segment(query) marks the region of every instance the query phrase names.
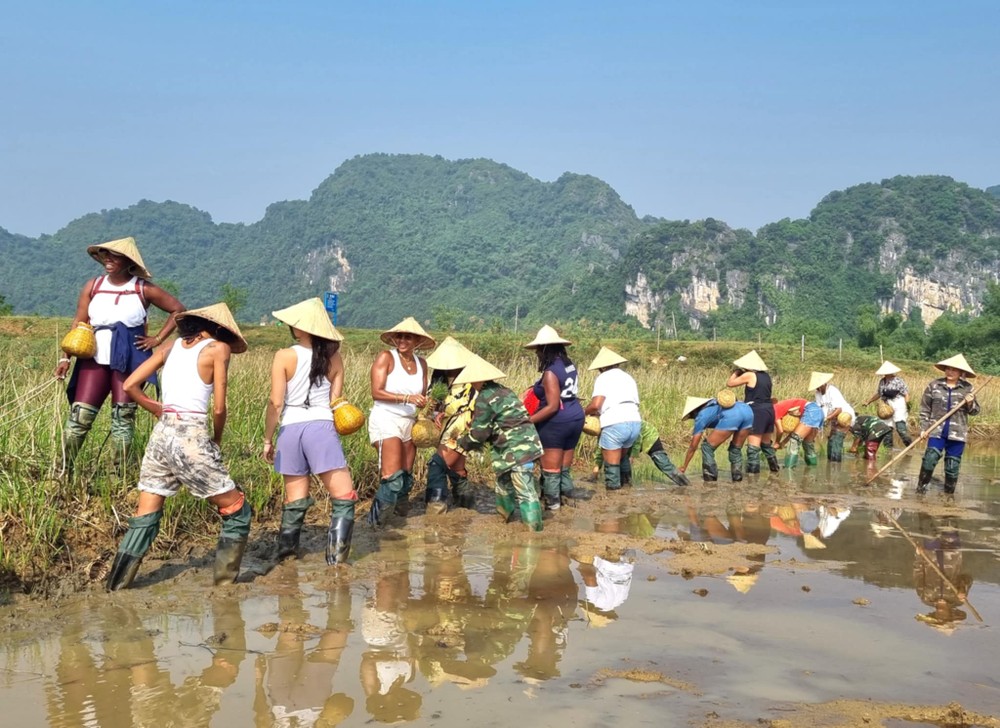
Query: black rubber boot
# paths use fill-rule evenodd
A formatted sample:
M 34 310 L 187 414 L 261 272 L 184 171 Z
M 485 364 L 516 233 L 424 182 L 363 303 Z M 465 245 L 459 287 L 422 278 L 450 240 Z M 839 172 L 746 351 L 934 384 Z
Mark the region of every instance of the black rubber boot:
M 461 474 L 453 470 L 448 470 L 447 476 L 451 486 L 453 503 L 457 508 L 475 509 L 475 499 L 474 488 L 468 480 L 467 476 Z
M 945 494 L 954 494 L 956 489 L 961 463 L 961 457 L 946 456 L 944 464 L 944 471 L 945 475 L 944 490 Z
M 331 522 L 328 532 L 326 555 L 327 565 L 339 565 L 347 562 L 351 546 L 355 516 L 355 500 L 339 499 L 332 499 L 332 509 Z
M 426 513 L 430 515 L 441 515 L 447 512 L 448 508 L 447 498 L 448 494 L 448 468 L 442 456 L 435 452 L 429 460 L 427 467 L 427 483 L 425 493 Z
M 730 444 L 728 448 L 728 455 L 730 463 L 731 477 L 733 482 L 739 482 L 743 480 L 743 468 L 742 470 L 743 460 L 742 450 L 740 447 Z
M 135 577 L 142 559 L 151 546 L 158 533 L 162 514 L 161 510 L 151 513 L 133 517 L 129 519 L 129 528 L 120 544 L 106 584 L 107 591 L 116 591 L 130 586 Z
M 404 487 L 404 470 L 398 470 L 388 477 L 383 478 L 373 498 L 368 516 L 368 523 L 375 527 L 383 527 L 394 512 L 398 497 Z
M 770 472 L 775 473 L 780 471 L 780 466 L 777 456 L 777 452 L 773 445 L 774 444 L 762 444 L 761 448 L 764 456 L 769 468 Z
M 702 471 L 703 479 L 707 482 L 713 482 L 718 480 L 718 469 L 715 457 L 715 449 L 710 445 L 706 439 L 703 439 L 700 447 L 702 458 Z
M 667 453 L 663 449 L 651 452 L 650 451 L 649 455 L 658 469 L 670 479 L 675 484 L 679 486 L 686 486 L 690 485 L 690 481 L 685 474 L 680 472 L 670 459 Z
M 106 590 L 110 592 L 130 587 L 142 562 L 142 557 L 124 553 L 118 552 L 115 556 L 106 584 Z
M 747 445 L 746 470 L 747 474 L 759 474 L 761 471 L 760 458 L 762 449 L 756 445 Z
M 925 450 L 922 462 L 916 490 L 918 494 L 926 493 L 928 484 L 929 485 L 933 472 L 944 451 L 934 448 L 929 447 Z
M 934 471 L 922 467 L 919 472 L 916 489 L 916 494 L 923 494 L 927 492 L 927 487 L 931 480 Z
M 542 496 L 545 510 L 550 511 L 555 511 L 559 509 L 561 505 L 561 487 L 562 475 L 561 471 L 549 471 L 543 470 L 541 476 L 541 484 Z
M 301 533 L 308 508 L 316 503 L 312 498 L 308 497 L 289 502 L 283 505 L 281 523 L 277 541 L 277 559 L 282 559 L 297 555 Z

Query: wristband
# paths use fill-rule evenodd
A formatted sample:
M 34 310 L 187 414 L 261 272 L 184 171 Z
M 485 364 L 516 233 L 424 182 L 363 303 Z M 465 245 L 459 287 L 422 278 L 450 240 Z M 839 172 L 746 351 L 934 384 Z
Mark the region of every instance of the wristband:
M 71 359 L 67 357 L 63 357 L 58 360 L 58 364 L 65 363 L 70 363 Z

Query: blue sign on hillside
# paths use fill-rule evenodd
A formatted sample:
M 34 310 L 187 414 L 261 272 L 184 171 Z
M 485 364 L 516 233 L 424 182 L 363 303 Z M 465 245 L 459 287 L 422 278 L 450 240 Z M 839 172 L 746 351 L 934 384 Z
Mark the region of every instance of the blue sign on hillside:
M 325 308 L 330 315 L 333 323 L 335 326 L 337 324 L 338 316 L 338 294 L 334 292 L 325 292 L 323 300 Z

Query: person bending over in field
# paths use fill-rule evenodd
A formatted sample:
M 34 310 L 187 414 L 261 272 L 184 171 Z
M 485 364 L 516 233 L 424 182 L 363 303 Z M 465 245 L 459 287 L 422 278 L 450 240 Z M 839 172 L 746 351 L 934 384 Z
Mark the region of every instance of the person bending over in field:
M 889 443 L 891 443 L 892 428 L 876 416 L 868 415 L 858 415 L 851 427 L 851 433 L 854 439 L 850 449 L 860 454 L 863 448 L 865 460 L 875 460 L 879 447 L 888 435 L 890 438 Z
M 143 457 L 138 486 L 139 500 L 135 516 L 129 519 L 129 527 L 120 543 L 107 582 L 108 592 L 126 588 L 132 583 L 142 559 L 157 535 L 165 499 L 177 493 L 183 483 L 195 497 L 207 500 L 217 508 L 223 522 L 215 557 L 214 580 L 216 585 L 235 581 L 247 542 L 252 513 L 242 491 L 236 486 L 222 462 L 220 447 L 227 418 L 228 367 L 231 354 L 246 352 L 247 345 L 225 302 L 210 306 L 178 314 L 176 318 L 180 337 L 170 348 L 160 349 L 125 380 L 124 388 L 138 404 L 158 418 Z M 144 395 L 141 383 L 162 367 L 162 403 Z M 212 399 L 213 432 L 210 437 L 207 425 L 208 403 Z
M 718 470 L 714 452 L 723 443 L 730 440 L 728 451 L 733 482 L 742 481 L 742 445 L 750 433 L 753 421 L 753 413 L 750 407 L 742 402 L 736 402 L 734 393 L 729 388 L 719 392 L 715 399 L 688 397 L 682 412 L 682 419 L 694 418 L 692 437 L 681 470 L 683 474 L 700 444 L 703 479 L 709 482 L 718 480 Z M 704 434 L 706 430 L 712 430 L 708 434 Z
M 772 381 L 766 365 L 757 352 L 754 350 L 733 362 L 735 369 L 726 383 L 727 387 L 745 386 L 745 403 L 751 407 L 754 414 L 754 422 L 751 433 L 747 440 L 747 474 L 760 473 L 760 454 L 764 454 L 770 472 L 778 472 L 779 466 L 773 441 L 775 428 L 775 415 L 773 404 L 776 400 L 772 399 Z
M 629 454 L 630 459 L 637 457 L 643 453 L 647 454 L 659 470 L 664 474 L 677 486 L 686 486 L 690 484 L 688 477 L 676 467 L 665 450 L 656 427 L 646 421 L 642 421 L 638 438 L 631 448 Z M 595 478 L 600 471 L 603 464 L 601 447 L 595 448 L 594 461 L 595 465 L 594 472 Z M 632 483 L 623 476 L 622 485 L 627 486 Z

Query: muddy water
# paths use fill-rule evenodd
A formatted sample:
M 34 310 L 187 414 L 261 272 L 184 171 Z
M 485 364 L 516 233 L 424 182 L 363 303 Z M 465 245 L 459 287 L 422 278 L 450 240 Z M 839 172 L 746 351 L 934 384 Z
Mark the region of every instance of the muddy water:
M 135 589 L 109 596 L 96 589 L 63 602 L 33 604 L 0 639 L 0 724 L 15 726 L 296 726 L 408 722 L 418 725 L 752 725 L 762 718 L 809 726 L 822 722 L 806 707 L 841 700 L 865 702 L 828 707 L 822 717 L 845 717 L 851 726 L 875 715 L 874 725 L 944 725 L 928 711 L 892 709 L 879 720 L 878 705 L 940 706 L 957 702 L 987 725 L 1000 711 L 1000 545 L 997 453 L 974 449 L 966 456 L 957 500 L 912 494 L 916 457 L 870 489 L 859 485 L 870 471 L 855 461 L 744 481 L 676 491 L 642 468 L 649 480 L 623 496 L 604 496 L 546 522 L 546 532 L 532 538 L 516 524 L 500 528 L 490 514 L 453 513 L 434 522 L 420 515 L 374 539 L 359 522 L 355 565 L 344 575 L 327 570 L 314 533 L 306 558 L 272 568 L 264 559 L 248 559 L 247 583 L 211 590 L 203 564 L 145 564 Z M 925 554 L 974 606 L 957 599 L 920 553 Z

